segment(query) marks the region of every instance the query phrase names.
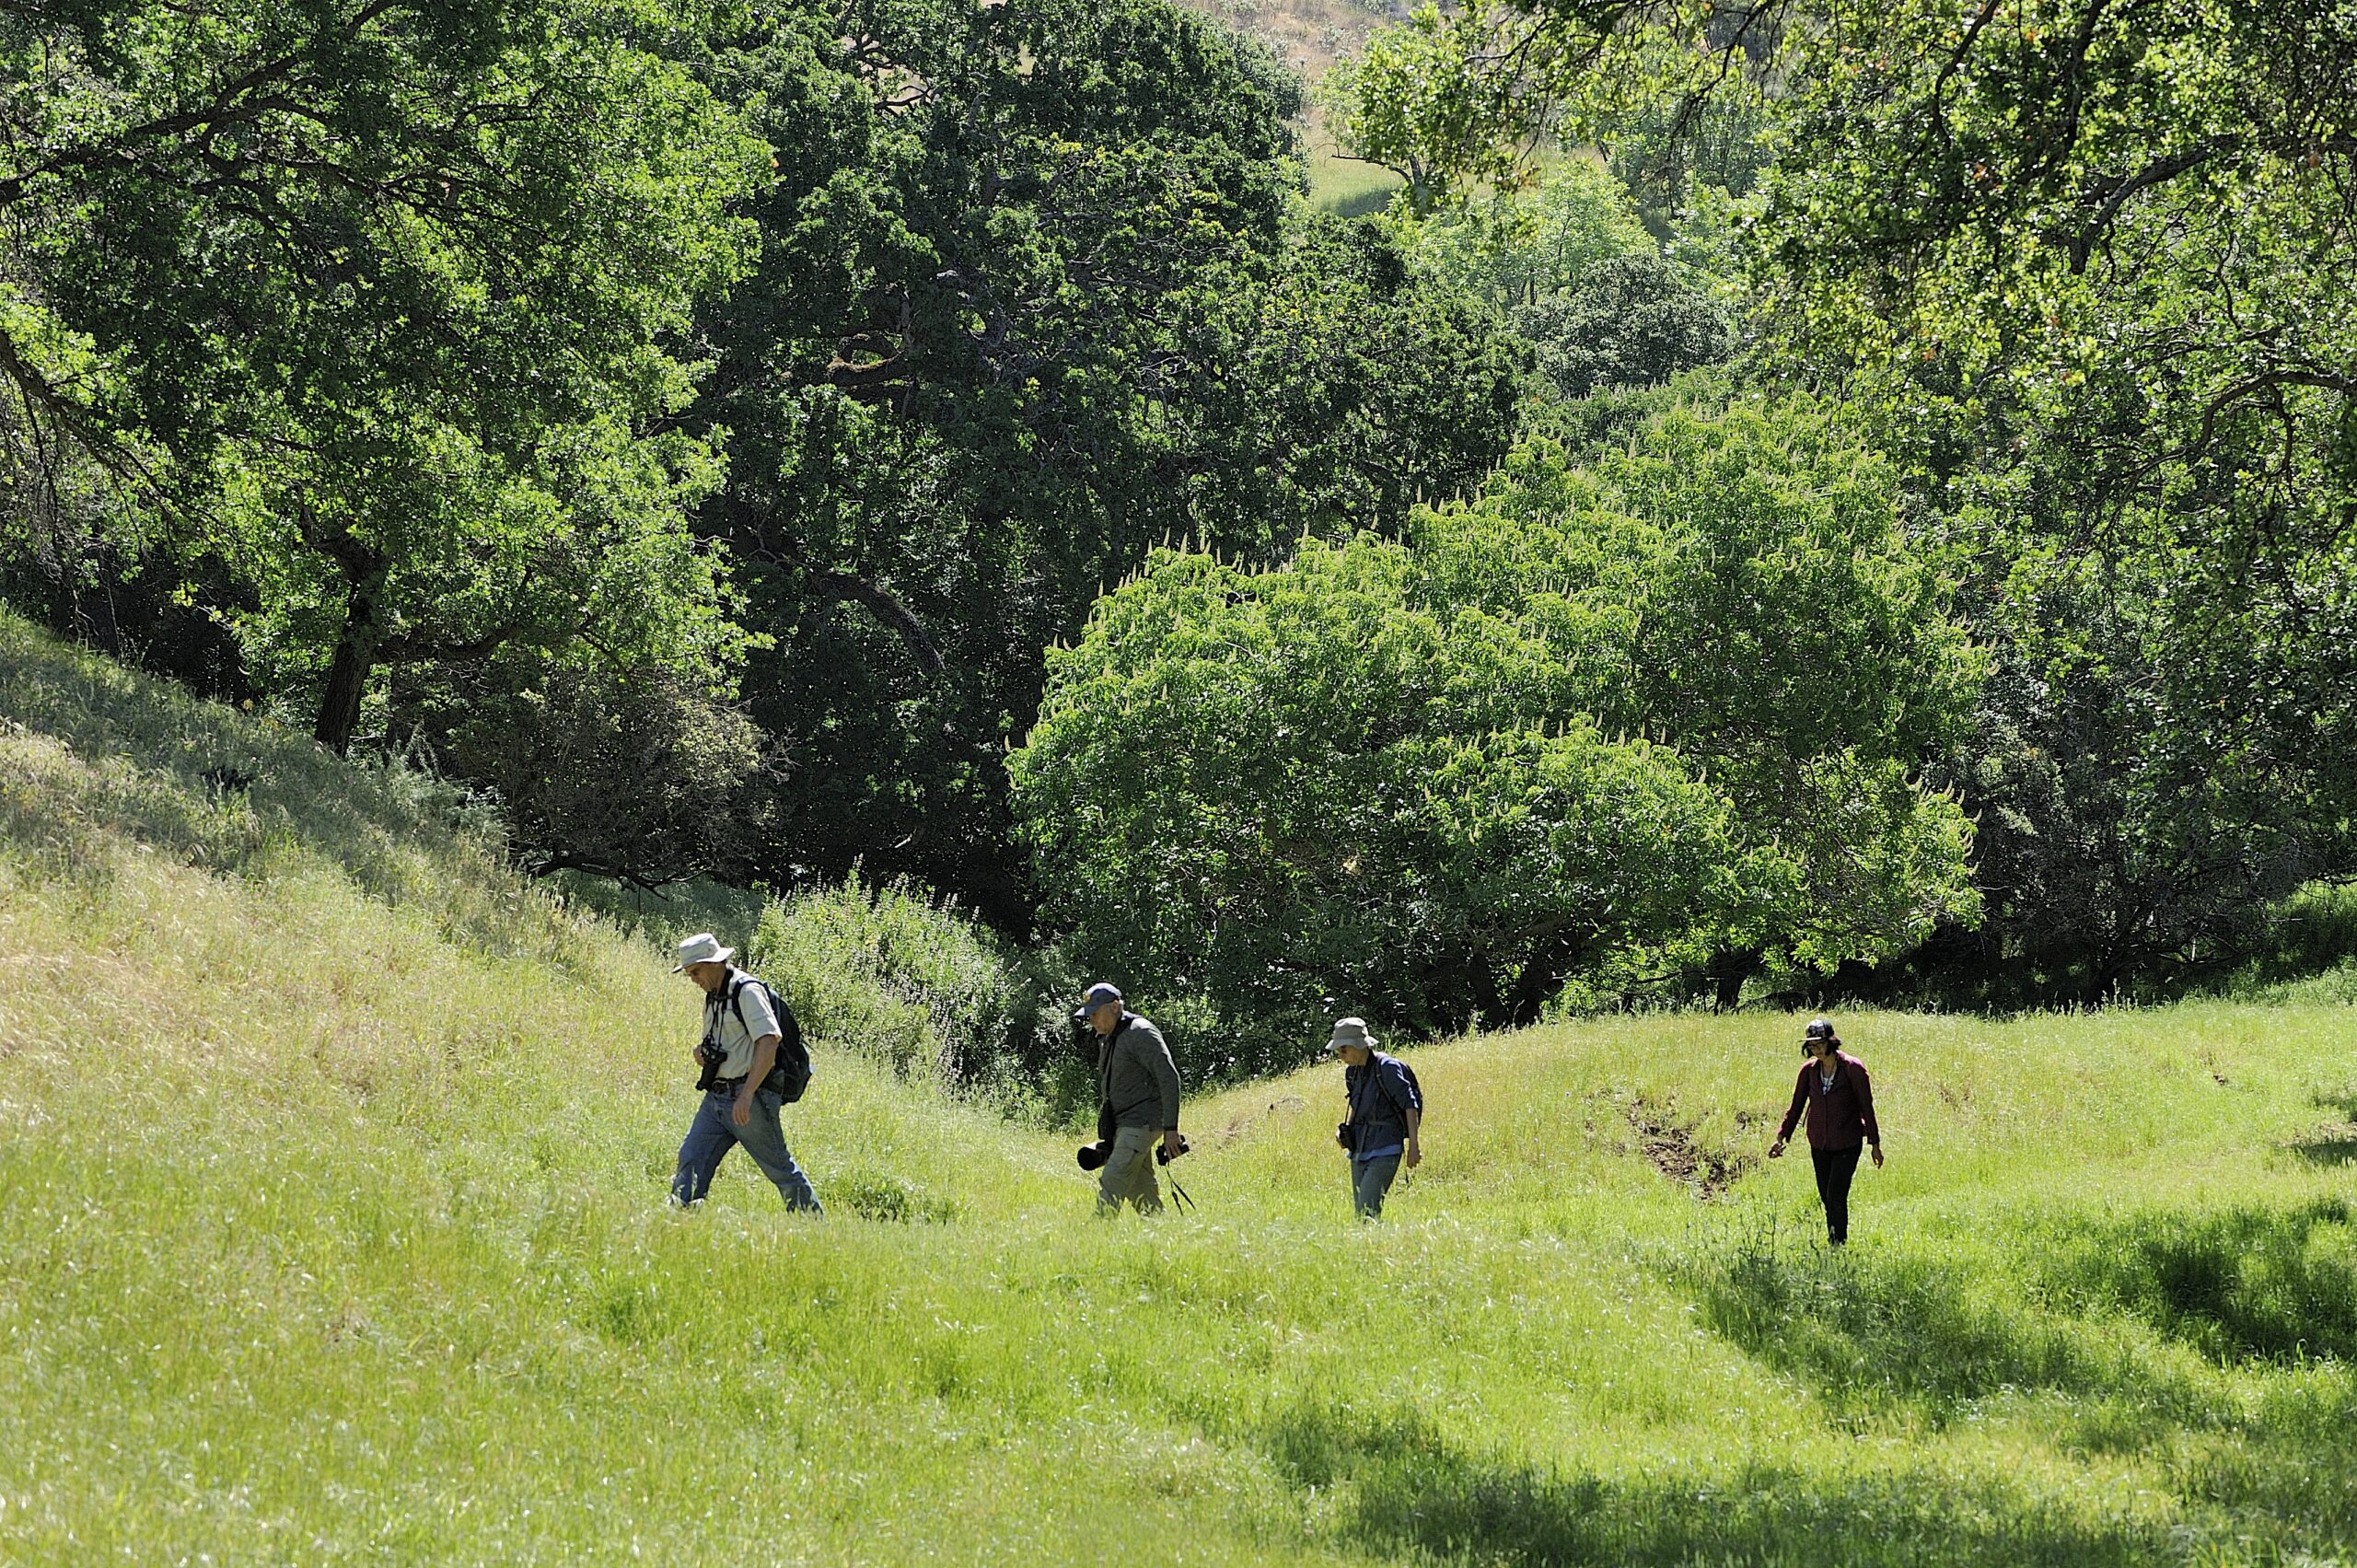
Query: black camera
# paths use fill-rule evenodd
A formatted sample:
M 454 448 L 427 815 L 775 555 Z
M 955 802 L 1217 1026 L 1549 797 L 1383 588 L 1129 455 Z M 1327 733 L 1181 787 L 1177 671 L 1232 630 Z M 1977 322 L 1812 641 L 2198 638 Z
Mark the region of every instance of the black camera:
M 695 1050 L 695 1056 L 702 1068 L 694 1087 L 700 1092 L 709 1092 L 714 1086 L 718 1069 L 726 1058 L 726 1051 L 714 1041 L 707 1040 L 699 1043 Z
M 1094 1171 L 1101 1168 L 1109 1160 L 1110 1145 L 1109 1142 L 1098 1140 L 1079 1146 L 1076 1156 L 1078 1165 L 1084 1171 Z
M 1173 1159 L 1182 1156 L 1190 1152 L 1190 1144 L 1183 1132 L 1172 1134 L 1176 1144 L 1175 1150 L 1166 1144 L 1156 1144 L 1155 1158 L 1157 1165 L 1167 1165 Z
M 1353 1149 L 1352 1123 L 1346 1121 L 1337 1124 L 1337 1144 L 1346 1151 Z

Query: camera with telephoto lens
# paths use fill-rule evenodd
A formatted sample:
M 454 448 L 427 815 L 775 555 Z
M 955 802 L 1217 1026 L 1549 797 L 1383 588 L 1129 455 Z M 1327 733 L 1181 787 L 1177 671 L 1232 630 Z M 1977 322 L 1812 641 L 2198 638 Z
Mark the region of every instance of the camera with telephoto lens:
M 700 1042 L 695 1049 L 695 1056 L 701 1066 L 701 1072 L 694 1086 L 700 1092 L 710 1091 L 714 1086 L 718 1069 L 726 1057 L 726 1050 L 715 1041 L 708 1039 Z
M 1099 1169 L 1109 1160 L 1110 1145 L 1109 1141 L 1097 1140 L 1079 1146 L 1076 1155 L 1078 1166 L 1085 1171 L 1095 1171 Z

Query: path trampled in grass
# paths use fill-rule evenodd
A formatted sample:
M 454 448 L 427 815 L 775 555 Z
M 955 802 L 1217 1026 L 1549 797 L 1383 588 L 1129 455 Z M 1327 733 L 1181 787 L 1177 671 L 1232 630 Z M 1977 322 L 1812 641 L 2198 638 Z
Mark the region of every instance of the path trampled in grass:
M 2348 1008 L 2221 1006 L 2016 1020 L 1845 1016 L 1842 1033 L 1875 1069 L 1891 1164 L 1861 1174 L 1850 1253 L 1817 1247 L 1806 1157 L 1760 1160 L 1798 1055 L 1782 1017 L 1617 1019 L 1424 1048 L 1412 1057 L 1434 1106 L 1429 1156 L 1378 1228 L 1353 1226 L 1330 1137 L 1341 1098 L 1331 1067 L 1193 1102 L 1195 1217 L 1097 1225 L 1069 1139 L 1008 1125 L 822 1042 L 818 1085 L 788 1126 L 833 1213 L 801 1223 L 736 1161 L 702 1214 L 667 1212 L 663 1183 L 688 1113 L 692 998 L 652 948 L 578 918 L 507 876 L 431 791 L 327 761 L 306 743 L 77 657 L 0 622 L 0 1561 L 1086 1562 L 1815 1562 L 1838 1530 L 1849 1562 L 2052 1563 L 2330 1560 L 2357 1554 L 2356 1035 Z M 1665 1177 L 1647 1144 L 1674 1135 L 1681 1169 Z M 245 791 L 203 779 L 226 762 L 257 774 Z

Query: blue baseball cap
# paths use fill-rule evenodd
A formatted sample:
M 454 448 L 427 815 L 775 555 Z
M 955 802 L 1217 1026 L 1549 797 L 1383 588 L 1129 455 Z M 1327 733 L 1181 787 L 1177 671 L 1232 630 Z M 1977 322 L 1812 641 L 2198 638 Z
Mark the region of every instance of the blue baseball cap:
M 1084 1020 L 1097 1008 L 1108 1004 L 1120 1004 L 1123 999 L 1120 990 L 1109 983 L 1099 982 L 1090 986 L 1085 993 L 1081 1006 L 1075 1011 L 1074 1018 Z

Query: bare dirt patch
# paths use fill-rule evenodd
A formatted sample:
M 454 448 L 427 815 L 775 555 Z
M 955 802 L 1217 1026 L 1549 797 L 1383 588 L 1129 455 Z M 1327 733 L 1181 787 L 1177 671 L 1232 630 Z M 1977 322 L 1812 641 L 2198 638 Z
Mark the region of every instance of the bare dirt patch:
M 1213 1132 L 1211 1137 L 1216 1145 L 1225 1146 L 1250 1133 L 1263 1123 L 1272 1121 L 1282 1124 L 1306 1108 L 1306 1101 L 1297 1095 L 1286 1095 L 1268 1104 L 1264 1109 L 1248 1110 Z
M 1690 1126 L 1677 1120 L 1675 1102 L 1659 1108 L 1640 1098 L 1627 1108 L 1627 1117 L 1641 1153 L 1664 1177 L 1687 1186 L 1700 1202 L 1722 1196 L 1754 1162 L 1750 1156 L 1714 1150 L 1696 1140 Z

